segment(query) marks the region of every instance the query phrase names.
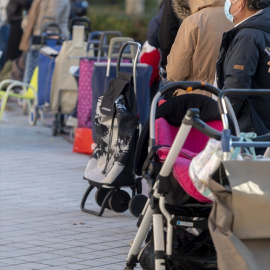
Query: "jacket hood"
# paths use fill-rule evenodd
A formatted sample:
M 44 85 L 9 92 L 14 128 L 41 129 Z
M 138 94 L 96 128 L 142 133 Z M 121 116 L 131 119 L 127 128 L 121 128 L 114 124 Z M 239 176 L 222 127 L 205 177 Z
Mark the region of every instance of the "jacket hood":
M 266 7 L 268 8 L 263 9 L 260 16 L 255 16 L 251 18 L 245 22 L 243 22 L 243 27 L 251 28 L 255 28 L 260 29 L 269 33 L 270 33 L 270 7 Z
M 210 7 L 224 6 L 225 0 L 172 0 L 172 6 L 175 13 L 178 18 L 182 20 L 188 16 L 195 13 L 204 8 L 208 7 L 212 6 Z

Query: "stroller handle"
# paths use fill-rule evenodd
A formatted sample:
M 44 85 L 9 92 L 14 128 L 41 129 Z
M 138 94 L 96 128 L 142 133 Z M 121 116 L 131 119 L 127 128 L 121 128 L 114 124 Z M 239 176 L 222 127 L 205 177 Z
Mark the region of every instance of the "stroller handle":
M 224 129 L 228 129 L 229 128 L 228 121 L 228 116 L 227 118 L 228 112 L 228 108 L 229 110 L 229 114 L 231 114 L 231 111 L 229 106 L 228 105 L 228 96 L 265 96 L 270 95 L 270 89 L 226 89 L 228 90 L 224 90 L 219 94 L 218 99 L 218 104 L 219 110 L 221 114 L 222 122 L 223 120 Z
M 182 122 L 183 123 L 188 126 L 191 126 L 195 128 L 207 136 L 214 139 L 222 141 L 223 137 L 223 130 L 222 132 L 218 131 L 215 129 L 206 124 L 203 120 L 200 119 L 199 110 L 197 109 L 192 109 L 192 108 L 187 111 L 185 116 Z M 255 137 L 252 142 L 240 142 L 240 137 L 229 134 L 231 141 L 232 139 L 231 145 L 235 147 L 260 147 L 264 148 L 270 146 L 270 133 L 268 133 Z
M 265 96 L 270 95 L 270 89 L 229 89 L 221 91 L 218 97 L 218 101 L 219 111 L 223 114 L 227 114 L 225 102 L 225 97 L 230 96 Z

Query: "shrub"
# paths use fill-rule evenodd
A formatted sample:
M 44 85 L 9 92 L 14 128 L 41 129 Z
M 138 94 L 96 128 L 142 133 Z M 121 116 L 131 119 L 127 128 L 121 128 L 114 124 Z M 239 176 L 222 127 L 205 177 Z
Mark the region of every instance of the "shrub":
M 147 30 L 148 24 L 151 18 L 157 13 L 158 7 L 157 0 L 146 1 L 146 10 L 145 14 L 131 17 L 125 14 L 124 9 L 124 0 L 109 0 L 95 1 L 91 0 L 88 11 L 88 17 L 90 18 L 92 26 L 92 31 L 97 30 L 103 31 L 108 30 L 114 30 L 121 31 L 125 37 L 126 36 L 131 37 L 135 40 L 143 44 L 147 37 Z M 113 2 L 116 4 L 109 4 Z

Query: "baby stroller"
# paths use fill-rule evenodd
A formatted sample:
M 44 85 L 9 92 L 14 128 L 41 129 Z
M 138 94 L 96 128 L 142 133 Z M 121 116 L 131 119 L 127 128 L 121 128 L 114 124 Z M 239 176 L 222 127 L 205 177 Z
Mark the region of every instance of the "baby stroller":
M 144 209 L 138 220 L 138 230 L 127 257 L 126 270 L 134 269 L 138 262 L 143 269 L 193 269 L 216 268 L 216 253 L 208 229 L 207 222 L 211 207 L 211 201 L 198 193 L 188 180 L 188 167 L 193 157 L 198 153 L 203 150 L 209 137 L 194 129 L 190 132 L 188 139 L 175 137 L 178 131 L 179 126 L 185 126 L 190 116 L 184 118 L 186 111 L 190 108 L 199 108 L 203 119 L 214 130 L 222 130 L 222 124 L 217 104 L 213 99 L 202 95 L 188 94 L 170 98 L 156 109 L 157 101 L 168 91 L 172 91 L 180 88 L 188 91 L 194 89 L 206 90 L 215 95 L 219 95 L 219 90 L 210 85 L 197 82 L 177 82 L 168 85 L 161 89 L 155 96 L 152 103 L 149 123 L 144 126 L 135 155 L 135 173 L 147 179 L 149 186 L 149 197 Z M 146 244 L 142 247 L 144 240 Z
M 166 116 L 170 122 L 176 119 L 174 108 L 174 117 L 169 119 L 168 110 L 161 113 L 162 105 L 156 110 L 157 101 L 161 95 L 178 88 L 183 89 L 197 89 L 206 90 L 218 96 L 220 91 L 211 85 L 194 82 L 176 82 L 161 89 L 154 99 L 152 104 L 150 120 L 150 151 L 143 164 L 137 161 L 138 167 L 137 171 L 142 173 L 144 177 L 148 177 L 152 187 L 148 201 L 138 221 L 139 228 L 127 257 L 126 270 L 133 269 L 139 261 L 143 269 L 206 269 L 211 268 L 217 269 L 216 252 L 208 228 L 208 217 L 212 208 L 210 200 L 198 193 L 187 174 L 190 161 L 196 154 L 193 150 L 189 152 L 190 147 L 197 147 L 197 151 L 210 137 L 220 140 L 223 135 L 218 131 L 228 127 L 228 119 L 217 110 L 217 104 L 212 100 L 201 101 L 198 105 L 190 103 L 187 107 L 201 109 L 189 109 L 185 115 L 179 115 L 180 129 L 173 134 L 173 143 L 169 150 L 164 149 L 164 144 L 168 143 L 168 139 L 163 140 L 159 134 L 160 130 L 158 126 L 160 121 L 166 124 L 160 116 Z M 235 126 L 235 117 L 228 103 L 230 115 Z M 207 108 L 214 109 L 209 118 L 206 113 Z M 223 123 L 214 120 L 221 114 Z M 206 140 L 201 146 L 189 144 L 200 142 Z M 230 141 L 240 139 L 229 135 Z M 195 98 L 186 94 L 183 99 Z M 197 131 L 203 132 L 199 137 Z M 196 133 L 194 131 L 191 127 L 196 127 Z M 222 143 L 226 146 L 231 143 Z M 238 133 L 237 126 L 234 131 Z M 166 137 L 170 137 L 167 131 Z M 142 247 L 144 240 L 146 244 Z M 227 136 L 226 131 L 223 137 Z M 200 111 L 202 120 L 199 116 Z
M 133 171 L 133 162 L 134 158 L 133 153 L 135 149 L 138 136 L 138 132 L 139 120 L 137 115 L 136 102 L 136 66 L 138 57 L 140 50 L 140 43 L 129 41 L 122 45 L 118 55 L 116 68 L 117 74 L 116 79 L 112 79 L 107 90 L 104 95 L 99 98 L 96 111 L 95 119 L 95 123 L 98 136 L 97 146 L 91 156 L 85 171 L 84 179 L 88 181 L 89 185 L 81 201 L 81 210 L 98 216 L 101 216 L 106 208 L 118 212 L 125 212 L 129 207 L 130 197 L 129 193 L 121 188 L 130 188 L 132 191 L 132 197 L 141 192 L 141 178 L 135 178 Z M 136 46 L 137 50 L 133 64 L 133 75 L 128 73 L 120 72 L 120 61 L 126 46 Z M 90 193 L 94 188 L 98 188 L 95 195 L 96 203 L 101 207 L 98 212 L 85 207 L 86 201 Z M 146 196 L 140 200 L 137 200 L 136 204 L 137 210 L 140 214 L 146 200 Z

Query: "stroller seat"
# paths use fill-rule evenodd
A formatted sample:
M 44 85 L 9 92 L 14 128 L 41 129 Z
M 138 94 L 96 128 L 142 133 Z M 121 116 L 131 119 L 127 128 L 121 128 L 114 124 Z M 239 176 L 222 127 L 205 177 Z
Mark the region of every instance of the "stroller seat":
M 211 201 L 199 193 L 191 180 L 189 176 L 189 166 L 193 157 L 194 157 L 204 149 L 209 138 L 197 130 L 192 128 L 188 136 L 182 149 L 179 154 L 173 167 L 173 175 L 176 180 L 181 186 L 187 194 L 200 202 L 211 203 Z M 164 162 L 169 152 L 171 146 L 174 140 L 179 128 L 169 124 L 164 118 L 160 118 L 155 120 L 155 125 L 156 145 L 165 145 L 168 147 L 158 149 L 157 154 L 160 161 Z M 208 121 L 208 125 L 220 131 L 222 130 L 223 126 L 221 120 Z

